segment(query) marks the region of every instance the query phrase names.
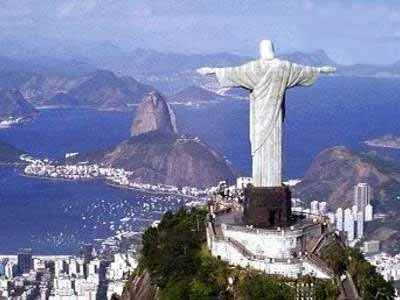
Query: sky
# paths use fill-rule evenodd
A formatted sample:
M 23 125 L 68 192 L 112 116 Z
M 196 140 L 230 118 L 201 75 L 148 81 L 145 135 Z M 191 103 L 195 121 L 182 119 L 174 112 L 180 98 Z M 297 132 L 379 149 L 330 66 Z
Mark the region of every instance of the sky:
M 163 52 L 192 53 L 209 53 L 226 52 L 249 56 L 257 55 L 259 42 L 263 39 L 273 39 L 278 54 L 296 51 L 310 51 L 322 49 L 337 62 L 346 64 L 359 63 L 387 64 L 400 59 L 400 1 L 394 0 L 381 1 L 359 0 L 247 0 L 78 0 L 0 0 L 0 39 L 11 38 L 39 43 L 45 40 L 52 40 L 62 44 L 74 45 L 109 42 L 126 51 L 136 48 L 153 49 Z

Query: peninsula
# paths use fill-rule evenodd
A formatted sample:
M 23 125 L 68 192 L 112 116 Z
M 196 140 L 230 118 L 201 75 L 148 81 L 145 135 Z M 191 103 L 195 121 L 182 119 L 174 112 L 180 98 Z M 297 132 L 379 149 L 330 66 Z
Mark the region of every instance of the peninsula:
M 389 134 L 382 137 L 370 140 L 365 141 L 364 143 L 369 146 L 376 147 L 389 148 L 396 149 L 400 149 L 400 138 L 390 134 Z

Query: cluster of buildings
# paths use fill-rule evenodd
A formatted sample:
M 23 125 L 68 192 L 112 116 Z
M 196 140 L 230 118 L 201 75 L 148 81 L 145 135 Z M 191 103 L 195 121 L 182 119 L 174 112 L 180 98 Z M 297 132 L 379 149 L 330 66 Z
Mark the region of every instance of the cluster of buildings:
M 26 120 L 26 118 L 20 117 L 14 118 L 16 117 L 8 117 L 7 119 L 0 121 L 0 129 L 8 128 L 15 125 L 24 123 Z
M 53 178 L 57 178 L 73 180 L 88 179 L 100 177 L 104 178 L 108 178 L 112 179 L 117 182 L 126 180 L 128 176 L 132 174 L 132 173 L 119 168 L 104 167 L 96 164 L 92 164 L 80 163 L 73 165 L 57 165 L 46 159 L 43 160 L 39 159 L 34 159 L 30 158 L 29 163 L 24 169 L 24 173 L 28 175 Z
M 310 208 L 304 209 L 300 206 L 296 206 L 300 202 L 294 198 L 294 202 L 295 206 L 291 209 L 294 211 L 299 211 L 311 216 L 318 215 L 322 215 L 328 217 L 331 224 L 335 227 L 336 231 L 344 237 L 351 246 L 362 239 L 364 235 L 364 229 L 365 223 L 373 220 L 373 207 L 371 203 L 372 189 L 368 183 L 358 183 L 354 188 L 354 205 L 350 208 L 344 208 L 340 207 L 334 212 L 330 211 L 327 202 L 312 201 Z
M 392 280 L 396 281 L 400 280 L 400 254 L 398 254 L 394 256 L 384 253 L 380 253 L 370 256 L 365 257 L 370 263 L 376 267 L 376 269 L 387 281 Z
M 29 176 L 36 176 L 57 179 L 55 178 L 70 180 L 80 180 L 100 178 L 106 179 L 109 184 L 115 185 L 127 188 L 142 190 L 166 194 L 175 194 L 196 197 L 204 197 L 208 195 L 210 191 L 191 187 L 183 187 L 180 189 L 174 186 L 162 184 L 155 185 L 135 182 L 130 179 L 132 172 L 119 168 L 106 167 L 96 164 L 89 164 L 85 162 L 74 164 L 61 165 L 55 164 L 47 159 L 38 159 L 23 155 L 19 158 L 29 163 L 24 169 L 24 173 Z M 75 156 L 79 153 L 67 153 L 66 158 Z
M 52 269 L 55 265 L 50 262 L 55 258 L 50 256 L 48 261 L 42 257 L 32 258 L 32 249 L 20 249 L 16 256 L 0 256 L 0 297 L 10 299 L 49 299 L 52 283 Z
M 366 183 L 358 183 L 354 188 L 354 205 L 350 208 L 344 209 L 340 207 L 336 210 L 335 217 L 335 222 L 336 230 L 340 232 L 345 232 L 347 240 L 351 245 L 362 239 L 364 234 L 364 228 L 365 222 L 373 221 L 373 207 L 371 203 L 372 189 L 370 185 Z
M 16 299 L 31 299 L 70 300 L 111 299 L 113 294 L 121 295 L 126 281 L 137 265 L 136 254 L 134 251 L 127 251 L 123 253 L 114 253 L 112 259 L 99 258 L 91 244 L 86 244 L 83 250 L 83 256 L 79 257 L 75 256 L 32 256 L 32 249 L 21 249 L 16 256 L 0 256 L 0 297 Z

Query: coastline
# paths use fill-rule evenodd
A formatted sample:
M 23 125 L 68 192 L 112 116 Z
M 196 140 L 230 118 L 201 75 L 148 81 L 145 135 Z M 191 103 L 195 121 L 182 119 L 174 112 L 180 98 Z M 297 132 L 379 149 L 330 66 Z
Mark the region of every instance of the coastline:
M 132 107 L 134 107 L 133 105 L 129 105 L 125 108 L 123 109 L 105 108 L 101 108 L 89 106 L 73 106 L 53 105 L 42 105 L 44 106 L 40 106 L 34 107 L 38 110 L 76 110 L 80 110 L 104 112 L 109 112 L 114 113 L 112 112 L 119 113 L 128 112 L 132 111 Z
M 369 145 L 367 146 L 382 148 L 395 149 L 400 150 L 400 145 L 390 145 L 382 144 L 378 142 L 369 141 L 365 141 L 364 144 Z
M 198 200 L 202 198 L 195 196 L 178 193 L 163 191 L 158 191 L 150 189 L 134 187 L 112 183 L 111 181 L 104 178 L 89 178 L 71 179 L 59 177 L 52 177 L 33 175 L 28 174 L 24 173 L 20 173 L 20 176 L 36 179 L 43 180 L 59 181 L 72 182 L 78 183 L 79 182 L 83 182 L 94 181 L 103 182 L 107 185 L 112 187 L 121 189 L 125 189 L 157 195 L 177 196 L 193 200 Z
M 26 164 L 27 163 L 21 162 L 0 162 L 0 166 L 22 166 Z
M 32 175 L 24 173 L 20 173 L 21 176 L 29 178 L 33 178 L 43 180 L 63 181 L 72 182 L 76 182 L 83 181 L 81 182 L 92 181 L 104 181 L 104 179 L 98 178 L 88 178 L 84 179 L 84 178 L 75 179 L 71 179 L 59 177 L 50 177 L 44 176 Z
M 130 186 L 126 186 L 117 184 L 115 184 L 107 180 L 105 180 L 105 183 L 110 186 L 117 188 L 124 189 L 132 190 L 141 192 L 145 192 L 150 194 L 161 195 L 165 195 L 178 196 L 191 199 L 194 200 L 199 198 L 195 196 L 187 195 L 178 193 L 159 191 L 157 191 L 149 189 L 142 189 Z

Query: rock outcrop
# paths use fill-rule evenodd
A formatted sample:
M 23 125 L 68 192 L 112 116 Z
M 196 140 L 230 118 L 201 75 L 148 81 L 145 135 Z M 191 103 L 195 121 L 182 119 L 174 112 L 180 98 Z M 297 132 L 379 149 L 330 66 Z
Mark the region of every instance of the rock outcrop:
M 354 200 L 354 186 L 360 182 L 368 182 L 372 187 L 374 192 L 373 199 L 374 203 L 379 203 L 380 208 L 390 210 L 394 207 L 396 197 L 400 188 L 400 163 L 390 159 L 379 156 L 375 153 L 371 152 L 367 153 L 356 153 L 344 147 L 334 147 L 325 150 L 318 154 L 307 171 L 301 183 L 297 185 L 294 190 L 296 196 L 298 196 L 304 201 L 309 202 L 313 200 L 327 200 L 333 208 L 340 207 L 352 207 Z
M 231 167 L 223 158 L 207 145 L 201 142 L 197 139 L 191 139 L 181 138 L 174 134 L 170 134 L 157 131 L 153 131 L 132 137 L 124 141 L 100 158 L 97 162 L 116 167 L 124 168 L 133 172 L 131 179 L 137 182 L 157 184 L 159 183 L 168 184 L 176 186 L 188 186 L 204 188 L 217 184 L 221 180 L 232 182 L 236 176 Z
M 36 116 L 38 112 L 31 104 L 27 102 L 19 91 L 15 89 L 0 89 L 0 121 L 11 117 L 14 118 L 32 118 Z
M 136 136 L 145 133 L 155 131 L 160 131 L 166 133 L 177 133 L 175 114 L 162 95 L 157 92 L 151 92 L 147 95 L 146 95 L 136 112 L 136 115 L 132 125 L 131 136 Z
M 187 186 L 203 188 L 212 186 L 223 180 L 230 182 L 234 181 L 235 175 L 229 163 L 209 146 L 196 138 L 182 138 L 177 133 L 175 122 L 175 115 L 162 96 L 157 93 L 150 93 L 138 108 L 132 128 L 132 136 L 109 150 L 104 152 L 76 158 L 80 160 L 86 160 L 114 167 L 122 168 L 133 172 L 131 179 L 136 182 L 156 184 L 168 184 L 176 186 Z
M 144 271 L 143 274 L 135 276 L 132 280 L 132 282 L 129 282 L 128 287 L 124 291 L 120 298 L 115 299 L 128 300 L 153 300 L 157 299 L 157 288 L 151 281 L 150 274 L 146 271 Z

